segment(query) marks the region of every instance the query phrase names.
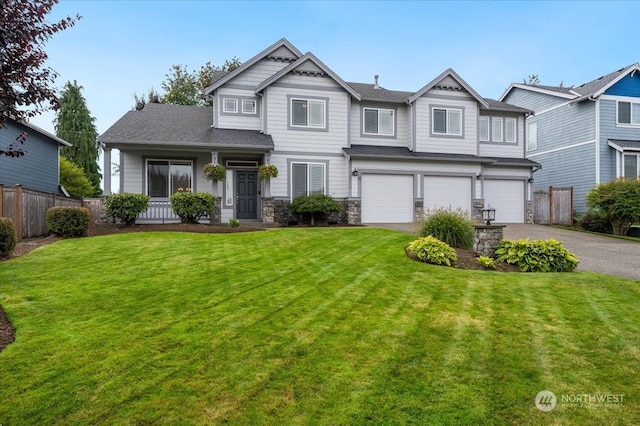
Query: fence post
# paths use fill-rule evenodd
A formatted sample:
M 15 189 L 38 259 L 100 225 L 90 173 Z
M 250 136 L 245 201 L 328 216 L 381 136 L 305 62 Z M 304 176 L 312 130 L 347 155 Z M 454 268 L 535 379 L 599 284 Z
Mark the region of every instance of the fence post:
M 3 191 L 4 185 L 2 184 L 0 184 L 0 217 L 4 217 L 3 209 L 4 193 L 4 189 Z
M 22 185 L 16 185 L 15 189 L 16 193 L 15 192 L 16 200 L 16 214 L 15 223 L 14 223 L 17 236 L 21 241 L 22 237 L 22 230 L 23 232 L 22 221 L 23 208 L 22 197 Z
M 549 189 L 549 225 L 553 225 L 554 224 L 553 219 L 553 186 L 550 186 Z
M 574 225 L 573 216 L 574 205 L 573 198 L 573 190 L 574 190 L 573 186 L 571 187 L 570 188 L 570 223 L 572 227 Z

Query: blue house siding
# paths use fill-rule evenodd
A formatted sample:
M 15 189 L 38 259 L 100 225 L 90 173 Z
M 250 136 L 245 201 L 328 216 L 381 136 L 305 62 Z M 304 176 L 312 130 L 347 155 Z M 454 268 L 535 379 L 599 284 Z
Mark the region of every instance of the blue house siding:
M 604 92 L 607 95 L 623 96 L 634 97 L 640 97 L 640 76 L 637 72 L 632 75 L 628 75 L 623 78 Z
M 11 186 L 19 184 L 26 188 L 39 191 L 54 193 L 59 193 L 59 167 L 58 163 L 59 143 L 53 139 L 46 136 L 31 128 L 9 119 L 5 124 L 5 128 L 0 129 L 0 146 L 5 147 L 14 141 L 21 132 L 27 131 L 29 136 L 22 148 L 27 152 L 24 156 L 17 158 L 12 158 L 0 155 L 0 184 Z
M 600 102 L 600 141 L 601 165 L 601 174 L 600 176 L 601 182 L 606 182 L 616 178 L 616 173 L 615 168 L 616 164 L 615 155 L 615 150 L 607 145 L 610 139 L 629 140 L 633 140 L 640 141 L 640 127 L 618 126 L 616 120 L 617 101 L 609 99 L 602 99 Z M 640 79 L 638 79 L 638 85 L 640 88 Z
M 517 88 L 514 88 L 503 101 L 515 105 L 534 111 L 541 111 L 563 103 L 567 102 L 567 99 L 562 98 L 541 93 L 528 91 Z

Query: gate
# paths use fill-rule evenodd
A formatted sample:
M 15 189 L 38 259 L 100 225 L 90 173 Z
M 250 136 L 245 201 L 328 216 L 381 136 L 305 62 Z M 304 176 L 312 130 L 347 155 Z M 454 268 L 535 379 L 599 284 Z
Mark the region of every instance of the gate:
M 548 225 L 573 225 L 573 187 L 567 187 L 557 188 L 551 187 L 534 192 L 534 223 Z

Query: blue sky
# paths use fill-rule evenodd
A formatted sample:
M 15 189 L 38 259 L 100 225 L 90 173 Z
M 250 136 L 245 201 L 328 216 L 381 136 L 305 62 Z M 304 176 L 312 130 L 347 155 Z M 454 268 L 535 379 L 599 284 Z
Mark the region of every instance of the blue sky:
M 511 82 L 522 82 L 529 74 L 538 74 L 542 85 L 579 84 L 639 61 L 637 19 L 640 14 L 640 2 L 516 1 L 487 2 L 383 1 L 70 1 L 62 0 L 51 13 L 49 20 L 79 13 L 83 18 L 73 27 L 55 35 L 44 47 L 49 56 L 48 65 L 60 74 L 56 85 L 61 88 L 65 82 L 76 80 L 83 88 L 88 107 L 96 120 L 98 132 L 102 133 L 133 106 L 133 93 L 146 93 L 152 86 L 158 90 L 171 64 L 181 64 L 195 70 L 208 61 L 218 66 L 235 55 L 245 61 L 284 36 L 303 52 L 310 51 L 346 81 L 373 82 L 373 74 L 379 74 L 382 87 L 395 90 L 416 91 L 450 66 L 484 97 L 498 98 Z M 35 124 L 53 133 L 53 112 L 31 120 Z

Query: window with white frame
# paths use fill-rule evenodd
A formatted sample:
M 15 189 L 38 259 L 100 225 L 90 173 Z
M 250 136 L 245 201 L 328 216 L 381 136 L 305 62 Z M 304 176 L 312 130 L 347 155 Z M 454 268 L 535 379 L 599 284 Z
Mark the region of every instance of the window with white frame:
M 618 116 L 617 121 L 619 124 L 623 124 L 640 125 L 640 103 L 625 102 L 619 101 L 618 104 Z
M 491 121 L 492 129 L 492 138 L 491 136 L 492 141 L 497 142 L 502 142 L 503 140 L 503 119 L 501 118 L 496 117 L 492 117 Z
M 434 134 L 462 136 L 462 109 L 440 108 L 432 108 L 432 128 Z
M 234 177 L 234 169 L 227 168 L 225 171 L 225 205 L 229 206 L 233 206 L 234 202 L 234 187 L 233 183 Z
M 167 198 L 173 194 L 180 191 L 191 191 L 193 188 L 192 184 L 193 180 L 193 165 L 192 161 L 178 160 L 147 160 L 146 164 L 147 188 L 147 193 L 150 197 Z
M 256 100 L 247 99 L 243 99 L 242 102 L 242 113 L 245 114 L 256 114 Z
M 394 110 L 390 109 L 364 108 L 363 111 L 363 133 L 369 135 L 381 135 L 394 136 Z
M 516 119 L 512 118 L 506 118 L 505 121 L 505 141 L 508 142 L 516 142 L 517 139 L 516 134 Z
M 532 123 L 528 123 L 527 132 L 527 150 L 533 150 L 537 149 L 537 122 L 530 122 Z
M 237 113 L 238 110 L 237 99 L 231 98 L 224 98 L 223 101 L 223 112 L 228 113 Z
M 292 127 L 325 128 L 326 104 L 324 100 L 311 99 L 291 98 L 291 103 L 290 107 L 291 113 L 290 121 Z
M 325 194 L 326 170 L 325 163 L 305 163 L 293 162 L 291 165 L 291 198 L 294 199 L 300 196 L 310 195 Z
M 479 137 L 480 141 L 488 141 L 490 140 L 489 131 L 489 121 L 490 123 L 489 117 L 480 117 L 479 120 Z
M 624 179 L 637 179 L 640 175 L 640 155 L 634 154 L 624 154 Z

